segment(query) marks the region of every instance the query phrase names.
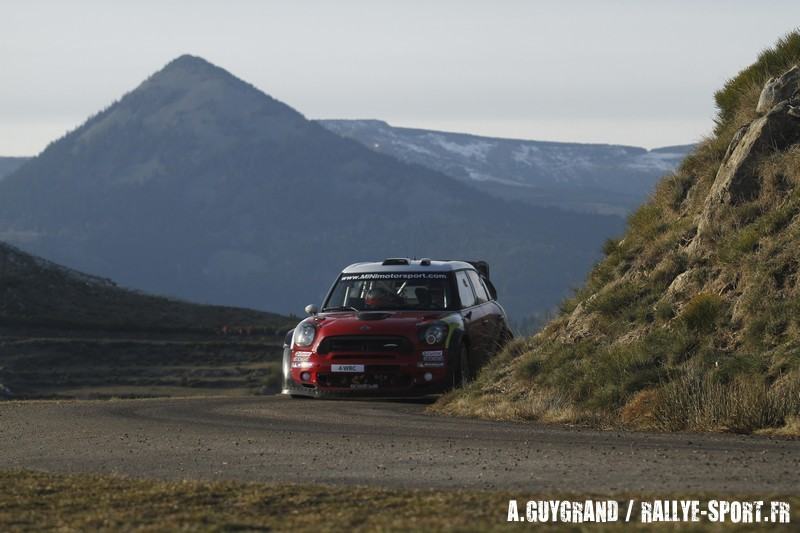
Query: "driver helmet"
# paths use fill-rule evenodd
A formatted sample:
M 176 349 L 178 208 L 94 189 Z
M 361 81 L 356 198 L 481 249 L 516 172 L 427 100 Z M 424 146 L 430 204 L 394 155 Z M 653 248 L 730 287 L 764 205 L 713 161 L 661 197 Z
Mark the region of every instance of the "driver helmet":
M 378 287 L 370 290 L 366 294 L 364 302 L 367 307 L 376 308 L 388 305 L 390 302 L 389 292 L 384 288 Z

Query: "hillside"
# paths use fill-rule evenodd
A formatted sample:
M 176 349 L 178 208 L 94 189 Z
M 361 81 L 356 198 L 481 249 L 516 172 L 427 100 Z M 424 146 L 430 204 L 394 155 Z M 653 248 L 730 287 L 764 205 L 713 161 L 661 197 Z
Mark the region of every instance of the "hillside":
M 645 200 L 661 176 L 677 167 L 694 146 L 674 146 L 648 150 L 640 147 L 613 145 L 549 142 L 485 137 L 466 134 L 397 127 L 378 120 L 319 120 L 320 124 L 336 133 L 358 141 L 374 151 L 391 155 L 401 160 L 434 169 L 498 197 L 521 200 L 535 206 L 554 206 L 581 212 L 626 215 Z
M 286 317 L 270 313 L 230 307 L 198 305 L 178 300 L 149 295 L 121 288 L 110 280 L 84 274 L 27 254 L 12 246 L 0 242 L 0 331 L 21 327 L 58 328 L 71 328 L 113 331 L 161 331 L 165 333 L 175 331 L 213 333 L 226 325 L 269 329 L 270 333 L 285 326 L 288 321 Z
M 342 267 L 356 261 L 396 256 L 481 258 L 491 262 L 502 300 L 516 317 L 553 308 L 599 257 L 601 241 L 623 228 L 619 217 L 579 214 L 492 198 L 440 173 L 375 152 L 332 133 L 287 106 L 201 58 L 182 55 L 132 91 L 47 148 L 0 183 L 0 238 L 59 264 L 115 280 L 126 286 L 197 301 L 285 312 L 301 310 L 306 303 L 319 302 Z
M 281 335 L 292 323 L 291 318 L 252 310 L 215 306 L 206 306 L 134 292 L 116 286 L 112 281 L 84 274 L 32 256 L 0 242 L 0 396 L 31 397 L 144 396 L 238 391 L 250 392 L 277 385 Z
M 0 180 L 1 180 L 21 166 L 21 165 L 30 158 L 20 157 L 0 157 Z
M 606 242 L 606 257 L 593 269 L 584 287 L 562 305 L 562 313 L 537 336 L 517 341 L 466 390 L 443 399 L 437 410 L 454 414 L 622 425 L 639 428 L 748 431 L 774 427 L 797 433 L 800 429 L 800 281 L 797 252 L 800 244 L 800 110 L 794 96 L 800 88 L 800 34 L 792 33 L 726 84 L 715 96 L 719 110 L 714 134 L 697 148 L 676 172 L 663 178 L 652 198 L 630 216 L 624 238 Z

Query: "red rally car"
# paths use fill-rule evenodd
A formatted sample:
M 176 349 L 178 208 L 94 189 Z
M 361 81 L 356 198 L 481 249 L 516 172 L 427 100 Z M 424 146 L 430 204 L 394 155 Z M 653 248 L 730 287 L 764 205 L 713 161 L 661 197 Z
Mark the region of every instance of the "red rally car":
M 512 337 L 505 311 L 496 300 L 496 292 L 489 278 L 488 265 L 484 262 L 416 260 L 398 258 L 375 262 L 354 264 L 344 269 L 328 293 L 321 308 L 311 305 L 305 307 L 309 316 L 288 333 L 284 345 L 283 368 L 283 393 L 296 397 L 350 396 L 354 395 L 417 396 L 441 392 L 467 383 L 487 360 Z

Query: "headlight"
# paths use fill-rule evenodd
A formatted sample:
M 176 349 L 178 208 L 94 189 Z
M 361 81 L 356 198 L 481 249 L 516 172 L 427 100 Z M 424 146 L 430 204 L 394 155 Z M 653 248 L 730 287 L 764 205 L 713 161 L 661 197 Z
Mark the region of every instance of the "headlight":
M 443 343 L 447 335 L 449 329 L 446 324 L 437 324 L 430 325 L 424 332 L 423 337 L 424 342 L 430 345 L 438 345 Z
M 315 324 L 306 322 L 299 325 L 294 332 L 294 344 L 301 347 L 310 346 L 313 342 L 316 332 Z

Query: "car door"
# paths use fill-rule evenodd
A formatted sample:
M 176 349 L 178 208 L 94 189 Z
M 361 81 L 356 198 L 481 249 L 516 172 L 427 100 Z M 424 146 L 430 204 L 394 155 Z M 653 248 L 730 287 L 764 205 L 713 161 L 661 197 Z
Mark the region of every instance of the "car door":
M 467 271 L 468 276 L 473 287 L 474 292 L 476 296 L 476 314 L 480 322 L 480 326 L 479 330 L 482 337 L 481 343 L 483 360 L 484 361 L 493 355 L 496 350 L 496 341 L 498 334 L 498 324 L 496 314 L 496 309 L 486 288 L 481 279 L 479 274 L 475 271 Z
M 465 331 L 470 343 L 471 367 L 473 371 L 482 359 L 484 355 L 485 348 L 482 344 L 484 336 L 481 330 L 483 325 L 477 303 L 477 299 L 466 271 L 456 271 L 455 276 L 461 307 L 461 313 L 465 327 Z

